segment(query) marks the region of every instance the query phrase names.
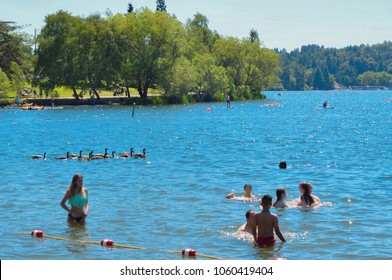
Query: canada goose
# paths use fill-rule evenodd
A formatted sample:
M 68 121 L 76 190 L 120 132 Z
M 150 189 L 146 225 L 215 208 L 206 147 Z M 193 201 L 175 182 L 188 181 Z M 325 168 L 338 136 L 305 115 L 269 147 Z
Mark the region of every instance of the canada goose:
M 68 151 L 66 156 L 63 156 L 57 157 L 54 159 L 61 160 L 68 160 L 70 158 L 70 154 Z
M 133 152 L 134 150 L 132 147 L 130 150 L 130 153 L 126 152 L 122 152 L 120 155 L 120 157 L 123 157 L 128 158 L 133 156 Z
M 106 153 L 105 152 L 104 158 L 106 159 L 111 158 L 115 158 L 115 151 L 112 151 L 112 155 L 110 156 Z
M 31 159 L 42 159 L 46 160 L 46 152 L 44 152 L 43 156 L 39 155 L 33 155 L 32 154 Z
M 89 155 L 82 155 L 82 150 L 80 150 L 78 158 L 80 160 L 89 160 L 89 158 L 90 160 Z
M 68 158 L 73 159 L 74 158 L 78 158 L 78 155 L 76 154 L 74 154 L 67 152 L 68 156 Z
M 100 154 L 98 154 L 94 155 L 92 150 L 89 154 L 89 158 L 92 160 L 99 159 L 103 159 L 104 157 L 104 155 Z
M 102 157 L 103 158 L 105 154 L 107 155 L 108 148 L 105 148 L 105 153 L 103 154 L 96 154 L 93 156 L 98 157 Z
M 143 153 L 137 153 L 132 156 L 135 158 L 146 158 L 146 148 L 144 148 L 143 151 Z

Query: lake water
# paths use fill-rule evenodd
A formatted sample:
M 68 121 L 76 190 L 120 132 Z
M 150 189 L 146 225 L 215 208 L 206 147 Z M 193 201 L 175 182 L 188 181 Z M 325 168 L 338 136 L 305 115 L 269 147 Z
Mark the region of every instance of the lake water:
M 391 152 L 392 104 L 386 101 L 392 97 L 392 91 L 349 91 L 344 92 L 267 92 L 268 101 L 232 102 L 233 109 L 226 109 L 223 103 L 153 107 L 137 107 L 132 119 L 132 107 L 108 106 L 95 106 L 65 107 L 61 110 L 21 111 L 14 109 L 0 109 L 0 152 L 0 233 L 2 240 L 0 259 L 163 259 L 174 260 L 183 258 L 170 250 L 178 251 L 184 248 L 191 248 L 202 254 L 231 259 L 263 259 L 284 258 L 300 260 L 317 259 L 392 259 L 392 192 Z M 298 184 L 301 180 L 313 183 L 315 195 L 319 196 L 324 205 L 319 208 L 305 211 L 295 207 L 281 211 L 271 210 L 279 216 L 280 229 L 288 241 L 269 249 L 254 249 L 250 236 L 238 236 L 234 232 L 245 220 L 245 212 L 250 209 L 260 210 L 259 202 L 247 202 L 225 199 L 227 192 L 242 193 L 244 184 L 249 183 L 258 197 L 268 193 L 274 196 L 276 188 L 285 187 L 290 201 L 299 198 Z M 90 210 L 85 227 L 69 227 L 66 221 L 66 213 L 59 204 L 75 172 L 84 174 L 85 187 L 89 189 Z M 147 148 L 147 159 L 119 159 L 84 161 L 73 160 L 59 161 L 55 157 L 65 155 L 67 151 L 86 154 L 90 151 L 103 154 L 105 148 L 117 152 L 128 151 L 132 146 L 137 153 Z M 115 243 L 146 248 L 142 250 L 102 247 L 98 245 L 82 243 L 74 240 L 100 241 L 105 238 L 112 239 Z M 18 232 L 29 232 L 34 229 L 40 229 L 46 234 L 67 239 L 36 238 Z M 31 160 L 30 155 L 47 153 L 47 160 Z M 281 160 L 287 161 L 289 168 L 283 171 L 277 167 Z M 321 105 L 326 98 L 334 109 L 322 109 Z M 270 102 L 280 103 L 279 107 L 262 106 Z

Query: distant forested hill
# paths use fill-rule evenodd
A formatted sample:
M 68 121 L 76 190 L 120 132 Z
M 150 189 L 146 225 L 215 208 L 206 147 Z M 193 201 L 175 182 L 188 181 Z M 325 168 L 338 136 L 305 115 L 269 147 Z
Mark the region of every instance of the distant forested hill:
M 333 48 L 326 48 L 322 46 L 314 45 L 303 46 L 299 49 L 289 52 L 285 50 L 274 50 L 280 54 L 282 71 L 279 75 L 282 82 L 282 87 L 287 90 L 306 90 L 313 89 L 328 90 L 334 88 L 335 82 L 345 87 L 354 86 L 379 86 L 392 87 L 392 42 L 386 40 L 384 43 L 372 45 L 349 46 L 341 49 Z

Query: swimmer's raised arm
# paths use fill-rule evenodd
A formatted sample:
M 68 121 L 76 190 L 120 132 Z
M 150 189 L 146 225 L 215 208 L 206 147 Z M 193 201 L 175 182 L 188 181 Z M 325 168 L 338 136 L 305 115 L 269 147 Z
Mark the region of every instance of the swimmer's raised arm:
M 231 199 L 235 197 L 235 194 L 233 193 L 229 193 L 226 197 L 227 199 Z

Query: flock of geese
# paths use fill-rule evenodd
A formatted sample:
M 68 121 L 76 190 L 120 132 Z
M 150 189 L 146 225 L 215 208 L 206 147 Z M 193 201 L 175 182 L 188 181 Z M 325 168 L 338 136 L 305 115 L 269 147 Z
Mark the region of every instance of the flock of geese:
M 134 153 L 134 150 L 135 149 L 131 148 L 129 153 L 127 152 L 123 152 L 117 156 L 115 155 L 115 151 L 113 151 L 110 156 L 107 149 L 109 148 L 106 148 L 104 154 L 96 154 L 92 151 L 87 155 L 82 155 L 83 150 L 80 150 L 79 155 L 77 154 L 73 154 L 69 152 L 67 152 L 66 156 L 62 156 L 54 158 L 60 160 L 69 160 L 69 159 L 88 160 L 107 159 L 114 158 L 146 158 L 147 154 L 146 153 L 146 148 L 144 148 L 142 153 Z M 42 159 L 46 160 L 46 153 L 45 151 L 43 155 L 31 155 L 31 159 Z

